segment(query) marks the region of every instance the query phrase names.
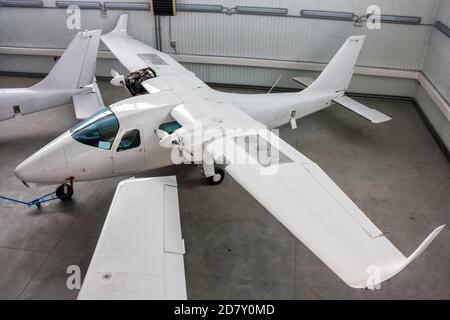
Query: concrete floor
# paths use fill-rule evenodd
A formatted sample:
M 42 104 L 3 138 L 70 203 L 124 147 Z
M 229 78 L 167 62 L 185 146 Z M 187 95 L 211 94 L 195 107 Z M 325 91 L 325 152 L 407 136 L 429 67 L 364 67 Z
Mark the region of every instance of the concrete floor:
M 229 176 L 222 185 L 215 187 L 206 186 L 196 167 L 175 167 L 153 172 L 152 175 L 176 174 L 178 179 L 182 228 L 186 246 L 185 265 L 188 295 L 190 299 L 439 299 L 450 299 L 450 232 L 447 228 L 420 257 L 397 276 L 383 284 L 382 289 L 374 292 L 357 290 L 348 287 L 296 239 Z M 318 163 L 405 255 L 410 255 L 434 228 L 445 223 L 450 225 L 450 166 L 411 103 L 365 101 L 370 105 L 391 116 L 393 120 L 385 124 L 373 125 L 345 110 L 333 107 L 299 121 L 299 129 L 293 131 L 287 127 L 281 128 L 281 137 Z M 66 268 L 70 265 L 79 265 L 84 275 L 88 265 L 119 178 L 108 180 L 76 184 L 74 200 L 68 203 L 52 202 L 39 210 L 0 201 L 0 299 L 75 299 L 78 293 L 66 288 Z M 27 189 L 14 175 L 14 168 L 25 158 L 76 123 L 72 106 L 68 105 L 28 116 L 19 125 L 12 120 L 0 123 L 0 193 L 28 200 L 52 191 L 53 187 Z M 127 96 L 124 92 L 112 87 L 106 82 L 100 82 L 105 103 L 110 104 Z M 39 80 L 4 76 L 0 80 L 0 87 L 26 87 Z

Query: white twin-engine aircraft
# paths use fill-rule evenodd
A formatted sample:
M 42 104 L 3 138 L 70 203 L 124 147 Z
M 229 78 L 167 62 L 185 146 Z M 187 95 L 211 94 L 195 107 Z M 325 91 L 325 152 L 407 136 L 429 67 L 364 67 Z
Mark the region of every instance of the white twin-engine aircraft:
M 269 130 L 291 122 L 295 128 L 295 120 L 328 107 L 334 102 L 375 123 L 386 121 L 390 118 L 345 96 L 365 36 L 353 36 L 348 39 L 319 77 L 300 93 L 250 95 L 224 93 L 213 90 L 169 56 L 134 39 L 127 34 L 127 15 L 122 15 L 115 29 L 101 38 L 124 66 L 131 72 L 128 76 L 114 75 L 113 84 L 124 85 L 133 97 L 114 104 L 74 127 L 24 161 L 16 169 L 16 175 L 21 181 L 42 184 L 64 183 L 59 189 L 60 198 L 70 198 L 73 193 L 72 183 L 124 175 L 173 165 L 173 154 L 192 161 L 191 155 L 201 149 L 203 173 L 211 184 L 219 184 L 226 173 L 213 165 L 224 161 L 226 171 L 347 284 L 354 288 L 371 288 L 394 276 L 420 255 L 445 226 L 437 228 L 410 257 L 405 257 L 324 172 L 313 162 Z M 112 298 L 186 299 L 183 255 L 185 251 L 181 234 L 176 177 L 128 179 L 119 184 L 78 299 Z M 200 127 L 205 132 L 212 128 L 216 135 L 193 139 Z M 255 155 L 254 151 L 270 149 L 264 160 Z M 310 80 L 296 79 L 302 83 Z
M 103 102 L 94 77 L 97 54 L 101 33 L 101 29 L 87 32 L 81 32 L 76 35 L 63 54 L 47 76 L 41 81 L 35 85 L 29 88 L 18 88 L 0 89 L 0 121 L 6 120 L 14 118 L 19 121 L 22 116 L 47 109 L 64 104 L 68 104 L 73 102 L 77 119 L 85 119 L 95 113 L 102 108 Z

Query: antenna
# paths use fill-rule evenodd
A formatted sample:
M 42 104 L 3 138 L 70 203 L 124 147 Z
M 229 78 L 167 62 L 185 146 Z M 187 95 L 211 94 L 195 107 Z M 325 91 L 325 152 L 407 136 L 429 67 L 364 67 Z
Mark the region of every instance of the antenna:
M 278 78 L 271 88 L 267 94 L 267 95 L 270 94 L 279 82 L 281 80 L 282 76 L 279 76 Z

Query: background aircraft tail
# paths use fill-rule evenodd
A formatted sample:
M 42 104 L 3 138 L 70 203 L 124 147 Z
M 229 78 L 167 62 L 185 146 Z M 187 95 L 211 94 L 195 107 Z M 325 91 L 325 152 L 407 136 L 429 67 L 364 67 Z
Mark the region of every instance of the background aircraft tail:
M 362 35 L 363 36 L 353 36 L 347 39 L 344 45 L 340 49 L 320 75 L 307 89 L 311 91 L 327 91 L 344 92 L 347 90 L 353 75 L 354 68 L 366 36 Z
M 77 34 L 62 55 L 50 72 L 43 80 L 33 87 L 37 89 L 70 89 L 81 88 L 92 83 L 93 83 L 98 47 L 101 34 L 101 30 L 81 32 Z

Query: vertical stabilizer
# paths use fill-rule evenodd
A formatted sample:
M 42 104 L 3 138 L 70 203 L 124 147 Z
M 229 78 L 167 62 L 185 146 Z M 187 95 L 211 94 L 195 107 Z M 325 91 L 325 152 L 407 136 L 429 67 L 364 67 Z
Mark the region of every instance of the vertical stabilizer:
M 34 86 L 34 88 L 39 89 L 47 88 L 50 89 L 74 89 L 83 87 L 92 83 L 94 79 L 94 75 L 101 30 L 81 32 L 77 34 L 62 55 L 50 72 L 43 80 Z
M 347 39 L 344 45 L 340 49 L 327 66 L 317 79 L 311 86 L 305 89 L 311 91 L 327 91 L 344 92 L 347 90 L 353 75 L 354 68 L 366 36 L 353 36 Z

